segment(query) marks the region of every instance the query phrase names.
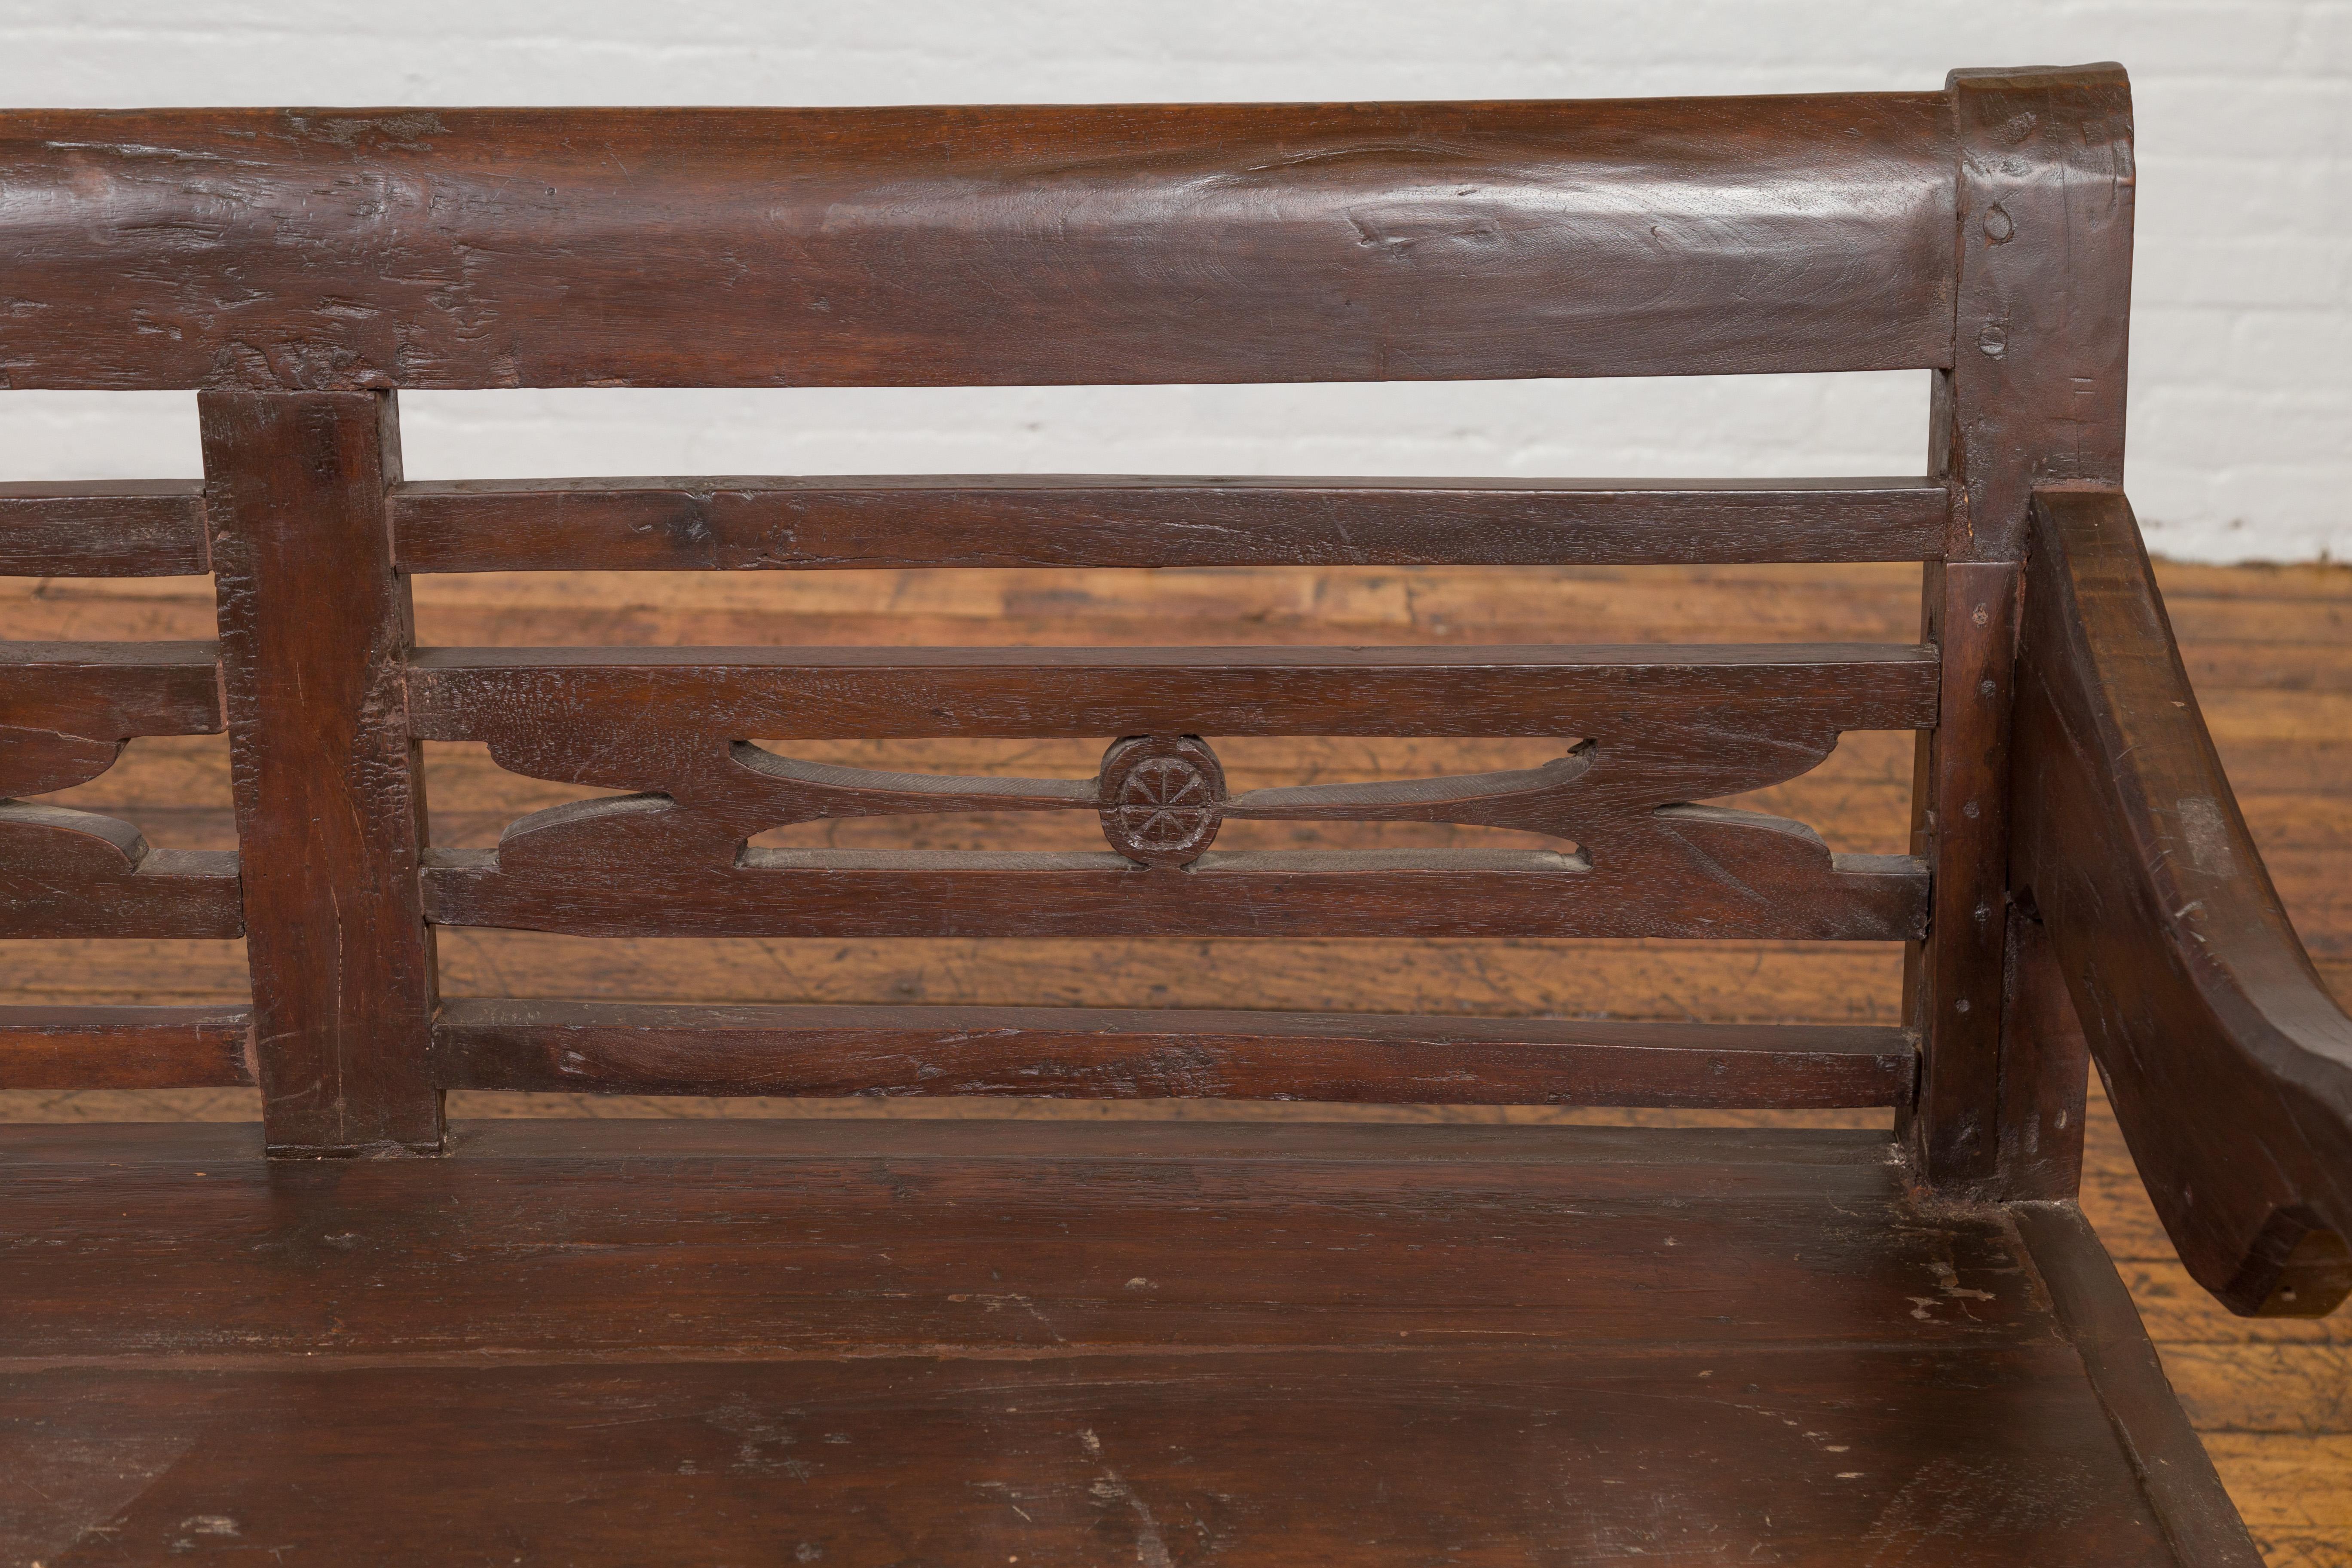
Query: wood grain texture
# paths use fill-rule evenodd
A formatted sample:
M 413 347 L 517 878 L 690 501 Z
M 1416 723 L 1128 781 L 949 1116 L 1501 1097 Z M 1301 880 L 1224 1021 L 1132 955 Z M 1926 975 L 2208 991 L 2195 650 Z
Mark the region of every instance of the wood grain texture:
M 2021 1238 L 2071 1341 L 2081 1354 L 2094 1384 L 2179 1560 L 2208 1568 L 2261 1568 L 2262 1559 L 2170 1387 L 2125 1286 L 2078 1209 L 2070 1204 L 2024 1203 L 2011 1208 Z
M 1927 879 L 1906 857 L 1835 857 L 1799 825 L 1721 824 L 1704 817 L 1674 827 L 1696 869 L 1674 876 L 1647 864 L 1587 871 L 1566 854 L 1505 850 L 1216 852 L 1181 870 L 1140 868 L 1118 854 L 747 850 L 737 866 L 622 869 L 609 861 L 594 876 L 551 868 L 508 871 L 496 852 L 433 850 L 423 876 L 425 917 L 436 924 L 555 931 L 579 936 L 940 937 L 1647 937 L 1855 942 L 1914 940 L 1923 928 Z
M 398 558 L 407 572 L 774 570 L 959 567 L 1201 567 L 1257 565 L 1755 562 L 1925 560 L 1941 555 L 1950 500 L 1941 482 L 1895 479 L 1692 481 L 1288 478 L 1224 479 L 1074 475 L 470 480 L 402 484 L 392 495 Z
M 408 708 L 420 740 L 488 740 L 522 758 L 536 744 L 560 750 L 568 726 L 603 728 L 682 713 L 727 740 L 866 736 L 1110 737 L 1142 733 L 1514 736 L 1610 739 L 1638 725 L 1679 726 L 1703 749 L 1699 726 L 1717 710 L 1785 711 L 1810 729 L 1918 729 L 1934 725 L 1937 668 L 1931 649 L 1896 645 L 1699 645 L 1667 648 L 1582 644 L 1550 647 L 1255 648 L 420 648 L 408 663 Z
M 0 228 L 20 307 L 0 321 L 0 363 L 12 387 L 213 387 L 273 391 L 572 385 L 810 385 L 1381 380 L 1884 369 L 1948 364 L 1953 293 L 1950 99 L 1926 93 L 1704 100 L 1296 106 L 1257 104 L 983 109 L 17 111 L 0 121 L 0 183 L 22 194 Z
M 200 397 L 237 819 L 242 852 L 259 1071 L 271 1149 L 284 1154 L 437 1149 L 441 1110 L 425 1065 L 435 982 L 431 939 L 419 908 L 416 877 L 424 828 L 423 785 L 402 705 L 401 661 L 410 639 L 405 584 L 394 574 L 383 493 L 400 473 L 395 416 L 390 394 L 289 395 L 215 393 Z
M 203 574 L 210 569 L 200 480 L 166 480 L 0 481 L 0 576 L 63 577 L 152 577 Z
M 435 850 L 425 879 L 434 921 L 601 934 L 1002 936 L 1065 934 L 1758 936 L 1896 941 L 1920 929 L 1920 868 L 1904 858 L 1837 856 L 1801 824 L 1691 803 L 1760 789 L 1818 765 L 1848 722 L 1872 728 L 1921 712 L 1922 650 L 1857 648 L 1230 650 L 670 650 L 426 651 L 411 665 L 410 711 L 425 737 L 486 739 L 499 765 L 540 778 L 638 793 L 547 808 L 509 826 L 493 855 Z M 772 729 L 1005 732 L 1131 731 L 1180 713 L 1243 731 L 1486 730 L 1591 737 L 1538 769 L 1350 785 L 1276 786 L 1228 796 L 1213 752 L 1186 725 L 1128 735 L 1106 754 L 1097 781 L 936 776 L 801 763 L 740 739 Z M 817 819 L 949 812 L 1097 809 L 1114 854 L 859 851 L 744 847 L 761 830 Z M 1549 836 L 1548 848 L 1207 853 L 1223 817 L 1468 824 Z M 1183 817 L 1181 842 L 1150 837 Z
M 2067 990 L 2065 976 L 2044 924 L 2037 918 L 2013 910 L 2008 925 L 2000 1058 L 2000 1142 L 1993 1194 L 2005 1201 L 2074 1202 L 2081 1189 L 2088 1113 L 2089 1046 Z
M 210 642 L 93 643 L 18 641 L 0 644 L 0 797 L 46 795 L 87 783 L 112 765 L 127 740 L 135 736 L 209 733 L 222 729 L 222 702 L 215 649 Z
M 1736 943 L 1410 942 L 714 942 L 573 939 L 449 928 L 439 934 L 445 984 L 462 994 L 821 1001 L 1123 1005 L 1150 996 L 1265 1008 L 1750 1019 L 1828 1018 L 1893 1025 L 1902 1018 L 1885 948 Z M 2331 891 L 2348 876 L 2340 813 L 2352 768 L 2352 711 L 2340 700 L 2352 647 L 2352 569 L 2342 565 L 2212 567 L 2158 560 L 2154 564 L 2199 701 L 2282 899 L 2314 953 L 2352 936 L 2352 911 Z M 2352 1521 L 2339 1506 L 2352 1439 L 2343 1429 L 2345 1319 L 2235 1318 L 2180 1267 L 2093 1080 L 2083 1203 L 2125 1276 L 2176 1390 L 2273 1568 L 2334 1568 L 2352 1555 Z M 1221 574 L 1214 596 L 1165 577 L 1149 641 L 1265 640 L 1312 607 L 1370 641 L 1437 640 L 1533 616 L 1540 600 L 1602 640 L 1701 637 L 1730 626 L 1798 639 L 1915 634 L 1917 573 L 1881 567 L 1444 570 L 1390 574 L 1397 585 L 1372 595 L 1343 570 Z M 772 626 L 789 641 L 837 609 L 857 613 L 825 624 L 890 641 L 1114 640 L 1126 615 L 1120 584 L 1082 575 L 962 574 L 709 574 L 654 579 L 556 574 L 418 581 L 419 616 L 478 616 L 457 642 L 510 623 L 523 643 L 575 635 L 636 642 L 753 639 Z M 22 995 L 86 1001 L 143 995 L 240 1005 L 248 986 L 238 942 L 37 942 L 11 944 L 8 979 Z M 211 637 L 212 600 L 186 580 L 139 582 L 0 580 L 7 625 L 21 636 L 104 639 Z M 934 1109 L 1026 1116 L 1155 1110 L 1143 1102 L 893 1100 L 827 1104 L 506 1093 L 460 1094 L 467 1115 L 901 1114 Z M 1786 786 L 1773 810 L 1816 823 L 1832 844 L 1900 846 L 1906 828 L 1908 737 L 1861 775 L 1841 771 L 1883 737 L 1850 736 L 1824 767 Z M 5 1120 L 64 1120 L 60 1138 L 83 1139 L 94 1120 L 257 1116 L 255 1090 L 0 1092 Z M 440 747 L 460 763 L 433 773 L 434 814 L 482 816 L 488 843 L 522 802 L 477 748 Z M 1267 777 L 1390 777 L 1435 771 L 1412 744 L 1370 768 L 1345 747 L 1283 752 Z M 1733 1112 L 1305 1105 L 1266 1108 L 1276 1113 L 1686 1119 Z M 174 768 L 119 808 L 226 793 L 226 777 Z M 824 755 L 868 766 L 923 765 L 929 759 L 839 749 Z M 1000 761 L 954 760 L 951 768 L 1036 773 L 1010 744 Z M 2338 995 L 2352 995 L 2352 968 L 2319 957 Z M 104 780 L 140 778 L 140 744 Z M 1175 1109 L 1234 1115 L 1238 1102 L 1193 1102 Z
M 2327 1312 L 2352 1291 L 2352 1021 L 2326 992 L 2286 918 L 2233 799 L 2174 647 L 2128 503 L 2112 491 L 2042 492 L 2018 715 L 2018 835 L 2011 881 L 2039 906 L 2134 1154 L 2190 1272 L 2235 1310 L 2300 1315 Z
M 248 1009 L 225 1007 L 0 1005 L 0 1088 L 11 1090 L 90 1089 L 163 1089 L 244 1085 L 255 1082 L 250 1044 L 251 1018 Z
M 1951 560 L 2016 561 L 2026 548 L 2031 496 L 2037 485 L 2122 482 L 2136 174 L 2130 86 L 2121 66 L 2101 65 L 2060 69 L 1958 70 L 1948 79 L 1958 118 L 1958 306 L 1951 371 L 1938 382 L 1936 466 L 1955 486 Z
M 152 849 L 139 828 L 119 817 L 41 801 L 0 798 L 0 939 L 99 937 L 205 939 L 236 937 L 243 932 L 239 857 L 223 850 Z M 224 722 L 215 647 L 209 642 L 20 642 L 0 643 L 0 797 L 53 795 L 90 783 L 112 767 L 131 737 L 215 733 Z
M 1925 587 L 1927 635 L 1942 651 L 1938 724 L 1921 736 L 1912 795 L 1913 854 L 1930 866 L 1933 889 L 1928 933 L 1906 953 L 1906 1018 L 1923 1040 L 1921 1094 L 1906 1130 L 1913 1156 L 1928 1180 L 1955 1188 L 1993 1176 L 2003 1140 L 2000 1068 L 2008 899 L 2008 797 L 2010 718 L 2020 575 L 2011 564 L 1956 562 L 1929 567 Z
M 435 1026 L 436 1077 L 445 1089 L 792 1096 L 999 1095 L 1139 1099 L 1203 1096 L 1248 1100 L 1547 1104 L 1833 1107 L 1902 1104 L 1911 1094 L 1916 1052 L 1906 1032 L 1885 1028 L 1618 1024 L 1174 1009 L 715 1007 L 453 999 L 444 1004 Z
M 235 852 L 155 849 L 132 824 L 98 814 L 14 800 L 0 802 L 0 939 L 89 937 L 171 939 L 231 938 L 243 934 L 240 858 Z
M 261 1167 L 247 1129 L 0 1133 L 17 1229 L 77 1244 L 27 1248 L 22 1310 L 0 1325 L 0 1369 L 11 1408 L 45 1411 L 47 1464 L 76 1476 L 57 1430 L 88 1433 L 121 1468 L 140 1434 L 166 1437 L 173 1458 L 129 1505 L 108 1500 L 117 1550 L 142 1550 L 201 1512 L 236 1518 L 241 1537 L 427 1555 L 495 1518 L 506 1552 L 627 1562 L 686 1528 L 712 1552 L 822 1551 L 824 1560 L 1237 1561 L 1566 1558 L 1594 1539 L 1727 1565 L 1766 1550 L 1802 1562 L 2177 1563 L 2091 1379 L 1997 1210 L 1915 1207 L 1881 1134 L 1546 1129 L 540 1122 L 461 1128 L 449 1160 Z M 93 1237 L 86 1215 L 132 1192 L 142 1201 Z

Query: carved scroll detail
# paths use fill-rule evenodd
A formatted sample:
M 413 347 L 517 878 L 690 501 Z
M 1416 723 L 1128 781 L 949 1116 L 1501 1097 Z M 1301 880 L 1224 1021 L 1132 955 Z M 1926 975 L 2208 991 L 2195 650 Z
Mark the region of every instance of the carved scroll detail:
M 1000 933 L 1085 930 L 1278 931 L 1423 930 L 1488 933 L 1897 938 L 1916 930 L 1925 880 L 1906 858 L 1838 857 L 1803 823 L 1693 802 L 1758 790 L 1811 770 L 1835 748 L 1839 731 L 1822 709 L 1728 701 L 1686 707 L 1675 726 L 1645 725 L 1577 743 L 1542 767 L 1402 781 L 1270 788 L 1230 794 L 1215 751 L 1198 734 L 1131 734 L 1111 744 L 1093 781 L 920 775 L 807 762 L 702 731 L 675 710 L 617 733 L 522 722 L 487 729 L 492 758 L 513 772 L 635 793 L 540 811 L 509 826 L 495 855 L 438 851 L 425 875 L 435 920 L 589 931 Z M 1093 810 L 1113 855 L 749 849 L 750 838 L 779 826 L 827 818 L 1008 810 Z M 1562 842 L 1560 850 L 1213 851 L 1225 819 L 1444 823 L 1538 833 Z
M 237 859 L 234 853 L 152 849 L 134 826 L 107 816 L 15 800 L 0 801 L 0 937 L 74 937 L 95 936 L 174 938 L 234 937 L 243 931 Z
M 92 782 L 113 765 L 132 736 L 211 732 L 221 728 L 215 658 L 210 644 L 58 644 L 0 645 L 0 710 L 14 721 L 0 726 L 0 937 L 232 937 L 243 931 L 236 855 L 151 849 L 136 826 L 113 817 L 15 797 L 47 795 Z

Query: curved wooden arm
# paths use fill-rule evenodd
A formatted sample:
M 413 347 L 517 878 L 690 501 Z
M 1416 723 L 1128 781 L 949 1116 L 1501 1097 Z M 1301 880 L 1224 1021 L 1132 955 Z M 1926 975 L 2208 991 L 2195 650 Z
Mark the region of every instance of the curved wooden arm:
M 2235 1313 L 2315 1317 L 2335 1308 L 2352 1287 L 2352 1022 L 2324 989 L 2282 908 L 2232 795 L 2184 672 L 2128 502 L 2114 490 L 2039 491 L 2017 689 L 2011 888 L 2044 921 L 2126 1139 L 2166 1227 L 2191 1274 Z

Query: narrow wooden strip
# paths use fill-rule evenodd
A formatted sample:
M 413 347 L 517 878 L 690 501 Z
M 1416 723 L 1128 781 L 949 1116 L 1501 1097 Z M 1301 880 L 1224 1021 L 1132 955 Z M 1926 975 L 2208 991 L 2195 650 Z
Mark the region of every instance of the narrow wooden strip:
M 2060 1322 L 2081 1356 L 2111 1424 L 2169 1542 L 2185 1568 L 2262 1568 L 2263 1561 L 2166 1378 L 2157 1353 L 2146 1334 L 2131 1299 L 2081 1212 L 2071 1204 L 2027 1203 L 2010 1209 Z
M 435 986 L 431 937 L 419 910 L 416 873 L 425 812 L 422 780 L 401 701 L 402 658 L 410 640 L 407 582 L 394 572 L 382 498 L 400 471 L 394 409 L 389 394 L 302 395 L 205 394 L 199 400 L 211 511 L 218 533 L 216 568 L 237 824 L 244 854 L 250 966 L 267 1136 L 273 1152 L 338 1154 L 438 1149 L 441 1103 L 425 1068 Z
M 104 1006 L 0 1006 L 0 1089 L 160 1089 L 244 1086 L 254 1082 L 250 1009 L 236 1007 Z
M 11 386 L 309 390 L 411 387 L 1294 382 L 1833 371 L 1947 365 L 1951 357 L 1953 192 L 1950 99 L 1930 92 L 1596 101 L 795 109 L 542 109 L 324 113 L 303 110 L 25 110 L 0 118 L 0 253 L 11 258 L 5 360 Z
M 1214 1098 L 1347 1101 L 1814 1108 L 1897 1105 L 1910 1094 L 1915 1053 L 1909 1034 L 1894 1028 L 1683 1025 L 1225 1011 L 877 1007 L 699 1007 L 511 1000 L 445 1002 L 435 1028 L 436 1078 L 444 1089 L 833 1097 L 849 1095 L 1004 1095 L 1059 1098 Z
M 1930 560 L 1941 556 L 1949 502 L 1944 484 L 1918 478 L 1680 481 L 992 475 L 988 476 L 474 480 L 403 484 L 392 495 L 398 558 L 408 572 L 991 567 L 1113 567 L 1759 563 Z
M 2010 713 L 2013 701 L 2019 571 L 2013 564 L 1954 561 L 1930 569 L 1925 589 L 1927 631 L 1944 656 L 1937 725 L 1920 737 L 1912 800 L 1914 821 L 1912 850 L 1934 868 L 1934 902 L 1927 938 L 1907 956 L 1906 1016 L 1924 1042 L 1918 1117 L 1906 1130 L 1922 1174 L 1938 1185 L 1979 1182 L 1994 1175 L 2001 1142 L 2001 1045 L 2008 894 Z
M 1711 835 L 1701 859 L 1587 870 L 1576 857 L 1538 851 L 1424 850 L 1210 854 L 1185 869 L 1143 868 L 1118 855 L 747 850 L 735 867 L 604 864 L 535 873 L 502 871 L 493 852 L 430 850 L 423 877 L 426 918 L 438 924 L 535 930 L 580 935 L 823 937 L 1738 937 L 1800 941 L 1903 941 L 1923 931 L 1928 876 L 1919 861 L 1899 857 L 1829 857 L 1817 841 L 1767 830 Z
M 1109 736 L 1140 733 L 1523 736 L 1588 736 L 1643 724 L 1689 724 L 1720 703 L 1829 709 L 1840 729 L 1922 729 L 1935 724 L 1937 673 L 1934 650 L 1894 644 L 1802 645 L 1180 648 L 452 648 L 418 650 L 410 662 L 410 720 L 421 740 L 492 739 L 518 722 L 535 730 L 634 722 L 675 713 L 735 739 L 877 736 Z
M 47 731 L 95 739 L 218 732 L 223 723 L 216 647 L 211 641 L 178 642 L 0 642 L 0 727 Z
M 140 480 L 0 482 L 0 576 L 72 577 L 150 577 L 201 574 L 210 570 L 201 479 Z

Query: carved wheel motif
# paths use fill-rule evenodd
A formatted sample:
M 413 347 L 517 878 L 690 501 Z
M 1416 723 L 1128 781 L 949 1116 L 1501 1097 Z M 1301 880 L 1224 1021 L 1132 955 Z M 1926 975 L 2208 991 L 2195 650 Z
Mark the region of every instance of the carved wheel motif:
M 1225 793 L 1221 765 L 1206 743 L 1194 736 L 1147 736 L 1121 739 L 1107 752 L 1101 773 L 1099 811 L 1106 837 L 1113 848 L 1128 858 L 1155 866 L 1182 866 L 1204 853 L 1216 836 L 1222 818 Z

